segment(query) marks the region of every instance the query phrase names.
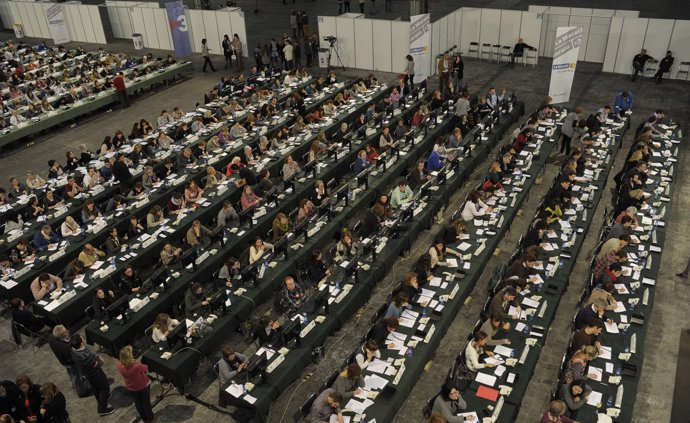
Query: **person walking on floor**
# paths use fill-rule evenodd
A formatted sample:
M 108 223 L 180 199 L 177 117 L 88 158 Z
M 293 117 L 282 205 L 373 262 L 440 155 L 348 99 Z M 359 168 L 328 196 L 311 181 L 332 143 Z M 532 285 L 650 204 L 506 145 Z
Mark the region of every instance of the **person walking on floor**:
M 222 42 L 222 46 L 225 62 L 225 69 L 231 68 L 232 64 L 232 49 L 231 42 L 228 35 L 226 34 L 225 34 Z
M 135 360 L 133 356 L 133 350 L 131 346 L 126 346 L 119 352 L 119 361 L 117 365 L 118 369 L 124 380 L 125 386 L 133 397 L 135 406 L 138 413 L 142 420 L 146 423 L 154 422 L 155 418 L 150 399 L 150 380 L 148 376 L 148 366 Z
M 405 74 L 406 78 L 405 83 L 408 87 L 409 92 L 412 92 L 414 90 L 414 86 L 415 64 L 414 59 L 412 55 L 408 54 L 406 57 L 406 63 Z
M 73 334 L 70 340 L 72 356 L 82 375 L 86 377 L 91 385 L 94 397 L 98 400 L 98 414 L 101 416 L 112 414 L 115 410 L 109 403 L 110 391 L 108 380 L 102 368 L 103 362 L 100 358 L 86 347 L 84 340 L 80 334 Z
M 208 65 L 211 69 L 214 73 L 216 71 L 210 59 L 210 50 L 207 43 L 207 39 L 203 38 L 201 42 L 202 44 L 202 55 L 204 59 L 204 63 L 202 71 L 205 73 Z
M 120 99 L 121 104 L 123 108 L 128 108 L 130 105 L 128 98 L 126 84 L 125 76 L 123 72 L 119 72 L 118 74 L 112 81 L 113 86 L 117 92 Z

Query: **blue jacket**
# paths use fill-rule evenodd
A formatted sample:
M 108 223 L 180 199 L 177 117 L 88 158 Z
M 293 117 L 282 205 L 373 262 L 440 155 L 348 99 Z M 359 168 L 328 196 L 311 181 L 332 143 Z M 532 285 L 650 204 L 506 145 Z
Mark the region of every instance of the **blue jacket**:
M 615 111 L 618 112 L 629 110 L 632 108 L 633 103 L 633 99 L 632 95 L 629 91 L 627 99 L 623 97 L 622 93 L 619 93 L 615 98 Z
M 50 236 L 48 241 L 42 235 L 40 229 L 34 236 L 33 240 L 34 246 L 37 251 L 43 251 L 48 249 L 49 244 L 53 244 L 59 242 L 59 237 L 55 232 L 51 231 Z
M 427 170 L 431 171 L 435 171 L 440 170 L 443 166 L 443 162 L 444 158 L 443 158 L 435 151 L 433 151 L 427 160 Z
M 355 162 L 353 167 L 353 171 L 355 175 L 357 175 L 369 167 L 369 163 L 366 159 L 362 159 L 358 157 Z

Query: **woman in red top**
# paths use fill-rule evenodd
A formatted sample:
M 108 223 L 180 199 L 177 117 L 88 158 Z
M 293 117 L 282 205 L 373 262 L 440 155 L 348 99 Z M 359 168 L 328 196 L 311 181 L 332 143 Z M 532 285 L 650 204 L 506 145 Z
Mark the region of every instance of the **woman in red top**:
M 41 421 L 40 408 L 42 400 L 40 392 L 40 386 L 32 383 L 31 379 L 25 374 L 17 376 L 16 381 L 16 385 L 18 389 L 19 396 L 17 404 L 20 405 L 17 409 L 17 414 L 21 420 L 30 423 L 35 423 Z
M 376 150 L 373 146 L 366 144 L 365 149 L 367 155 L 367 159 L 369 163 L 373 163 L 379 156 L 379 155 Z
M 132 395 L 137 411 L 144 422 L 153 422 L 155 419 L 150 400 L 150 381 L 147 374 L 148 370 L 148 366 L 135 360 L 133 356 L 133 350 L 131 346 L 125 346 L 120 352 L 117 366 L 119 371 L 123 377 L 125 385 Z

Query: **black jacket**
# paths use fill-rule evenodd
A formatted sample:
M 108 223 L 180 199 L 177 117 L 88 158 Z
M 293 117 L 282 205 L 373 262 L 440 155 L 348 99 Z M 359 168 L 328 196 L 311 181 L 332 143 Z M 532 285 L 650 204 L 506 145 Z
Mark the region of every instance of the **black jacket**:
M 57 338 L 51 335 L 48 339 L 49 346 L 57 359 L 64 366 L 73 365 L 74 363 L 71 352 L 71 346 L 69 342 Z
M 66 422 L 69 417 L 69 415 L 66 409 L 66 401 L 64 395 L 59 391 L 52 401 L 43 404 L 43 409 L 44 407 L 46 411 L 43 417 L 43 423 L 62 423 Z
M 15 322 L 20 324 L 29 330 L 33 332 L 38 332 L 45 326 L 42 320 L 31 312 L 25 309 L 23 310 L 18 310 L 14 309 L 16 310 L 12 310 L 12 318 Z
M 129 169 L 125 163 L 119 160 L 113 165 L 113 174 L 116 181 L 121 182 L 127 182 L 131 181 L 133 177 L 129 170 Z

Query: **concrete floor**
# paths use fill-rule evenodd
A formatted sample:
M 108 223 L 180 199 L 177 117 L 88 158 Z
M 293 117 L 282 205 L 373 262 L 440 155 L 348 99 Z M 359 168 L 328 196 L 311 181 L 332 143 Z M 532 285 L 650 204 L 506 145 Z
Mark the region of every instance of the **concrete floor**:
M 690 252 L 681 228 L 683 214 L 690 206 L 690 187 L 686 186 L 689 158 L 682 144 L 677 185 L 669 226 L 670 233 L 663 256 L 654 312 L 649 322 L 650 328 L 635 413 L 635 422 L 669 422 L 680 333 L 690 311 L 690 293 L 687 282 L 673 276 L 684 267 Z M 47 159 L 54 157 L 62 160 L 65 151 L 85 142 L 95 148 L 104 136 L 119 128 L 128 130 L 132 122 L 141 118 L 154 119 L 161 109 L 178 105 L 190 110 L 221 74 L 201 74 L 201 59 L 195 56 L 195 71 L 189 81 L 138 101 L 125 111 L 114 110 L 54 135 L 50 139 L 0 160 L 0 181 L 6 181 L 10 175 L 22 175 L 28 167 L 44 175 Z M 568 106 L 583 106 L 588 112 L 612 101 L 615 94 L 623 89 L 630 89 L 635 96 L 634 123 L 657 108 L 665 109 L 669 117 L 684 123 L 690 122 L 690 99 L 688 83 L 665 82 L 658 86 L 646 81 L 631 83 L 624 76 L 600 73 L 601 65 L 580 64 L 574 82 L 573 97 Z M 16 350 L 11 341 L 7 321 L 0 323 L 0 379 L 10 379 L 24 371 L 40 383 L 53 380 L 65 393 L 74 423 L 94 421 L 112 422 L 131 421 L 136 414 L 125 394 L 113 359 L 106 357 L 105 371 L 114 381 L 113 404 L 119 407 L 115 414 L 98 420 L 94 398 L 79 399 L 69 390 L 67 376 L 45 345 L 33 355 L 30 349 Z M 547 405 L 549 390 L 553 385 L 559 362 L 567 343 L 569 323 L 577 297 L 587 277 L 587 267 L 604 208 L 609 202 L 607 193 L 606 200 L 601 202 L 596 218 L 572 275 L 570 289 L 561 302 L 559 315 L 554 323 L 523 403 L 518 422 L 536 422 Z M 323 361 L 306 369 L 301 378 L 277 399 L 271 410 L 271 422 L 289 421 L 308 393 L 312 392 L 355 346 L 367 328 L 370 317 L 398 279 L 401 272 L 392 271 L 376 288 L 369 303 L 326 343 L 327 353 Z M 462 308 L 428 369 L 395 420 L 414 422 L 421 421 L 420 408 L 438 388 L 451 361 L 457 354 L 464 338 L 476 320 L 486 297 L 487 278 L 479 281 L 467 306 Z M 490 86 L 512 90 L 533 110 L 548 92 L 550 62 L 543 59 L 536 69 L 476 62 L 469 59 L 466 65 L 466 79 L 472 91 L 483 92 Z M 202 421 L 217 419 L 227 421 L 231 419 L 173 393 L 155 407 L 161 422 Z M 211 363 L 216 360 L 210 359 L 201 365 L 191 393 L 204 401 L 215 404 L 218 386 L 212 377 Z M 485 274 L 491 275 L 494 267 L 508 259 L 529 222 L 527 218 L 517 218 L 510 233 L 502 240 L 499 254 L 489 265 Z M 421 234 L 409 257 L 396 263 L 396 269 L 408 270 L 440 228 L 436 225 L 432 230 Z M 532 216 L 541 196 L 555 175 L 556 166 L 548 166 L 544 176 L 545 183 L 535 187 L 524 207 L 524 216 Z M 466 187 L 452 197 L 447 217 L 458 207 L 467 192 Z M 109 45 L 112 50 L 131 50 L 130 43 L 122 41 Z M 241 347 L 244 342 L 238 334 L 230 333 L 227 341 Z M 474 186 L 487 170 L 484 165 L 466 186 Z M 283 25 L 275 25 L 261 31 L 283 32 Z M 361 71 L 348 71 L 343 75 L 362 75 Z M 300 0 L 300 9 L 313 6 Z M 326 1 L 318 1 L 313 7 L 322 7 Z M 629 135 L 625 141 L 625 152 L 631 141 Z M 155 385 L 152 392 L 160 393 L 160 386 Z M 613 168 L 620 169 L 620 156 Z

